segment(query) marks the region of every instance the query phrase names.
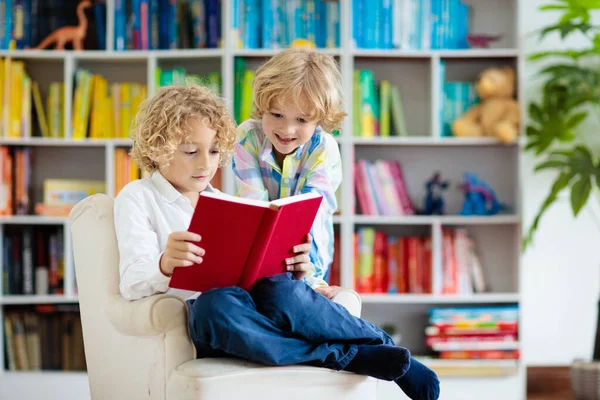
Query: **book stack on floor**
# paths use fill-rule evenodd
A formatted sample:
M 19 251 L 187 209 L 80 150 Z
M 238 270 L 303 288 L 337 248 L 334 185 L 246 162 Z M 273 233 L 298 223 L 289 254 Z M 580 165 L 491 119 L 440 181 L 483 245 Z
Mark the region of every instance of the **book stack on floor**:
M 520 357 L 518 335 L 518 306 L 503 306 L 501 307 L 432 308 L 429 313 L 429 325 L 426 329 L 426 345 L 439 358 L 457 360 L 518 360 Z

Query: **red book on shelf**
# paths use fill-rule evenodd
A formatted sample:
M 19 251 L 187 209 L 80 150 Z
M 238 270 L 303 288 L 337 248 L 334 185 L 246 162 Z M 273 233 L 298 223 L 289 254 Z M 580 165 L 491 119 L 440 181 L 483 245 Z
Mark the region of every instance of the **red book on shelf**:
M 220 193 L 201 192 L 188 231 L 201 235 L 201 242 L 194 243 L 205 250 L 202 264 L 175 268 L 169 284 L 171 288 L 200 291 L 231 286 L 238 286 L 249 291 L 255 282 L 265 277 L 285 272 L 285 259 L 294 255 L 293 247 L 304 242 L 310 230 L 321 203 L 323 196 L 313 193 L 304 194 L 266 202 L 235 197 Z

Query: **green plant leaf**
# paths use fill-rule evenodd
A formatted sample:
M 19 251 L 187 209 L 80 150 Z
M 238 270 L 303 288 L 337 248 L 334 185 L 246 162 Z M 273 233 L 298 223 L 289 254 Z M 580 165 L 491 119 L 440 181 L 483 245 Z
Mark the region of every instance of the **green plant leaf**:
M 570 195 L 571 207 L 575 218 L 579 213 L 588 200 L 591 189 L 591 185 L 590 176 L 588 175 L 587 177 L 583 177 L 574 183 L 571 189 L 571 197 Z
M 574 129 L 588 116 L 588 112 L 583 112 L 577 113 L 572 115 L 567 121 L 565 125 L 569 129 Z
M 534 170 L 535 171 L 537 172 L 546 169 L 551 169 L 562 168 L 566 166 L 567 164 L 566 162 L 557 160 L 549 160 L 536 165 L 536 166 Z
M 537 122 L 539 123 L 543 123 L 544 119 L 543 113 L 541 108 L 536 104 L 532 102 L 529 107 L 529 113 L 532 119 Z
M 569 6 L 567 5 L 543 5 L 545 6 L 540 6 L 538 9 L 541 11 L 560 10 L 564 10 L 569 9 Z

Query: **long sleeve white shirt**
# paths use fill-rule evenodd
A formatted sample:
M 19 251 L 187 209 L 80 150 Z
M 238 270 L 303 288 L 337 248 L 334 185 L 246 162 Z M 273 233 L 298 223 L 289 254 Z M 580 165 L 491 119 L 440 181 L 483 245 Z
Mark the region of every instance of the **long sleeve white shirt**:
M 120 258 L 120 292 L 125 299 L 134 300 L 160 293 L 169 293 L 184 299 L 196 297 L 200 294 L 196 292 L 168 288 L 170 278 L 162 274 L 159 267 L 160 258 L 164 251 L 170 233 L 188 229 L 194 210 L 189 200 L 173 187 L 159 172 L 155 171 L 151 177 L 134 181 L 126 185 L 116 197 L 114 209 L 115 226 Z M 206 191 L 218 191 L 209 186 Z

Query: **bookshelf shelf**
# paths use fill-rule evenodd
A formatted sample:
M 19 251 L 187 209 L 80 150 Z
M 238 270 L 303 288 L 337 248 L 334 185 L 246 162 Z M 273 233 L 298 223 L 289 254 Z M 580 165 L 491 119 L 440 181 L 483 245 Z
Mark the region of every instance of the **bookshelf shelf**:
M 480 58 L 507 58 L 516 57 L 520 54 L 518 49 L 479 49 L 457 50 L 378 50 L 356 49 L 351 52 L 353 57 L 393 58 Z
M 364 138 L 360 137 L 352 137 L 351 142 L 357 145 L 392 146 L 505 146 L 493 138 L 454 138 L 422 137 L 413 137 L 407 136 L 409 137 Z
M 18 215 L 14 216 L 6 216 L 0 217 L 0 225 L 64 225 L 68 223 L 68 218 L 66 217 L 40 216 L 38 215 Z
M 482 293 L 484 294 L 462 295 L 442 295 L 420 294 L 361 294 L 362 299 L 364 304 L 376 304 L 380 303 L 391 304 L 438 304 L 442 305 L 453 304 L 458 304 L 462 305 L 469 304 L 508 303 L 518 303 L 521 296 L 517 293 Z
M 7 305 L 18 305 L 41 304 L 60 304 L 65 303 L 65 304 L 78 302 L 78 296 L 52 295 L 39 295 L 41 296 L 34 295 L 30 296 L 24 295 L 10 295 L 8 296 L 0 296 L 0 304 Z
M 520 216 L 514 215 L 475 216 L 446 215 L 442 216 L 424 216 L 418 215 L 396 216 L 378 216 L 356 215 L 352 217 L 353 224 L 368 225 L 450 225 L 484 225 L 519 224 L 521 220 Z
M 270 57 L 276 54 L 280 49 L 239 49 L 237 50 L 233 50 L 233 56 L 244 57 Z M 326 54 L 334 56 L 340 56 L 342 53 L 342 49 L 332 48 L 317 49 Z

